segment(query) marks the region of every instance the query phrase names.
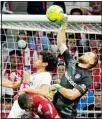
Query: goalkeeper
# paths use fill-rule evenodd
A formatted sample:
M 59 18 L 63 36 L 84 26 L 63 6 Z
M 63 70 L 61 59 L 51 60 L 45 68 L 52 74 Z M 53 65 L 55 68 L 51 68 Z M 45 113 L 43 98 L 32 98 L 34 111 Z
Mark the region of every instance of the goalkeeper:
M 92 80 L 91 77 L 88 72 L 88 69 L 95 67 L 98 61 L 97 55 L 95 53 L 91 52 L 87 52 L 78 58 L 78 62 L 77 64 L 73 57 L 69 54 L 66 44 L 65 29 L 66 31 L 67 23 L 67 19 L 68 19 L 66 15 L 63 17 L 63 21 L 62 21 L 60 30 L 58 31 L 57 40 L 57 44 L 61 53 L 63 56 L 65 61 L 66 67 L 65 75 L 63 76 L 62 76 L 60 84 L 61 85 L 57 84 L 53 84 L 52 86 L 52 90 L 57 90 L 57 92 L 54 97 L 53 101 L 58 112 L 62 118 L 71 118 L 76 117 L 77 113 L 76 108 L 77 104 L 79 101 L 80 97 L 86 93 L 88 89 L 88 87 L 92 84 Z

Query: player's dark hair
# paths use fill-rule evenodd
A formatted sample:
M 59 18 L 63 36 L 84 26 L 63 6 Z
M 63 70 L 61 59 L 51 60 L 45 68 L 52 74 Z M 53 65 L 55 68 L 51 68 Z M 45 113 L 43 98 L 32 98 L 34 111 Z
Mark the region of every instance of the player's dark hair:
M 21 51 L 19 50 L 13 50 L 9 52 L 9 56 L 14 55 L 22 56 L 21 55 Z
M 19 31 L 19 35 L 23 34 L 26 35 L 26 32 L 24 30 L 20 30 L 22 31 Z
M 57 63 L 58 63 L 57 57 L 53 54 L 49 52 L 45 51 L 41 52 L 40 53 L 41 56 L 42 54 L 42 58 L 43 62 L 49 63 L 48 64 L 46 67 L 46 71 L 51 71 L 57 67 Z
M 74 12 L 79 12 L 81 16 L 82 14 L 83 16 L 83 13 L 81 9 L 77 8 L 73 8 L 70 12 L 70 13 L 72 16 Z
M 102 86 L 99 86 L 99 87 L 94 90 L 96 91 L 102 91 Z
M 28 102 L 29 100 L 29 96 L 27 94 L 23 94 L 19 96 L 18 99 L 18 103 L 21 109 L 27 109 Z
M 75 39 L 75 35 L 73 34 L 69 34 L 68 38 L 71 39 Z
M 93 52 L 95 56 L 94 59 L 94 64 L 91 65 L 89 69 L 94 68 L 98 63 L 98 57 L 96 53 L 94 52 Z
M 92 40 L 101 40 L 102 39 L 102 35 L 98 34 L 89 34 L 89 39 Z

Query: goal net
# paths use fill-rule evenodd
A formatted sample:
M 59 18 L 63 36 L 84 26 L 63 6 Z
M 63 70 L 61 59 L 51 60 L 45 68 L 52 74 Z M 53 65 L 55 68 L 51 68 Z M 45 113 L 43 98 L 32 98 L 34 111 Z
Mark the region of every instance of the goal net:
M 1 45 L 2 53 L 1 58 L 2 72 L 2 80 L 6 79 L 7 80 L 17 81 L 19 76 L 23 73 L 21 72 L 25 70 L 31 73 L 36 72 L 36 70 L 33 66 L 33 59 L 36 58 L 40 51 L 44 50 L 53 52 L 58 58 L 58 69 L 52 72 L 53 78 L 53 84 L 55 81 L 56 77 L 60 79 L 61 74 L 60 70 L 62 70 L 60 66 L 64 65 L 65 64 L 59 52 L 56 42 L 57 34 L 58 30 L 60 27 L 60 23 L 52 22 L 49 21 L 45 15 L 2 15 L 1 18 L 2 19 L 1 26 L 2 26 L 1 33 Z M 102 32 L 101 16 L 70 16 L 69 14 L 68 19 L 68 24 L 66 32 L 67 41 L 67 45 L 71 54 L 77 59 L 81 55 L 85 52 L 90 51 L 95 51 L 99 57 L 99 61 L 97 66 L 93 70 L 89 71 L 93 79 L 93 83 L 89 90 L 83 97 L 79 102 L 77 107 L 78 113 L 77 117 L 79 118 L 86 117 L 90 117 L 91 114 L 94 117 L 101 114 L 102 110 L 99 108 L 102 102 L 100 100 L 97 105 L 96 103 L 97 103 L 96 99 L 98 94 L 100 99 L 101 99 L 102 95 L 100 85 L 101 87 L 102 63 L 101 65 L 102 59 L 102 37 L 101 30 Z M 8 114 L 12 106 L 13 100 L 13 96 L 17 91 L 17 90 L 6 88 L 3 87 L 2 92 L 2 101 L 1 99 L 2 104 L 1 108 L 2 112 L 2 116 L 3 118 L 7 117 Z M 16 67 L 16 71 L 11 70 L 9 65 L 11 61 L 10 58 L 10 53 L 12 50 L 16 50 L 19 49 L 18 44 L 18 40 L 22 39 L 26 41 L 27 45 L 26 49 L 22 49 L 21 52 L 21 58 L 18 63 L 16 60 L 16 64 L 19 64 L 19 62 L 21 67 L 17 67 L 18 65 Z M 89 107 L 89 105 L 93 106 L 95 104 L 98 109 L 94 110 L 94 106 L 93 108 Z M 96 90 L 97 87 L 100 90 Z M 18 74 L 21 73 L 20 75 Z

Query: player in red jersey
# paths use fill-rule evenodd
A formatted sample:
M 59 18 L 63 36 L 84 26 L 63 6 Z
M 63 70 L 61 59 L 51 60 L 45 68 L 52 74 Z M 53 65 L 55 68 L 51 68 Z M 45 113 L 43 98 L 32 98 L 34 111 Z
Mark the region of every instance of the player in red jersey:
M 36 117 L 37 115 L 41 118 L 61 118 L 57 111 L 56 110 L 53 104 L 49 99 L 44 97 L 45 96 L 37 95 L 27 94 L 23 94 L 18 97 L 18 102 L 19 106 L 23 109 L 32 111 L 32 117 L 34 118 L 38 118 Z

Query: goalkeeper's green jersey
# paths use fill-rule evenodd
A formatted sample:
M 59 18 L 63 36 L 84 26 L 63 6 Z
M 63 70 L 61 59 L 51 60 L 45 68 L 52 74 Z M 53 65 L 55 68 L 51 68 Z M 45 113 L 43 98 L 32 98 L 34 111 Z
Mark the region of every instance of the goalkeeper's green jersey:
M 66 50 L 63 54 L 66 65 L 66 71 L 64 76 L 62 76 L 61 80 L 60 85 L 68 89 L 71 89 L 76 88 L 81 94 L 81 96 L 74 100 L 70 100 L 66 98 L 59 93 L 57 93 L 54 97 L 54 103 L 57 109 L 57 110 L 62 118 L 75 117 L 77 115 L 77 111 L 76 108 L 79 100 L 82 95 L 85 94 L 88 89 L 88 87 L 92 84 L 92 80 L 87 70 L 80 67 L 79 67 L 73 57 L 69 54 L 68 50 Z

